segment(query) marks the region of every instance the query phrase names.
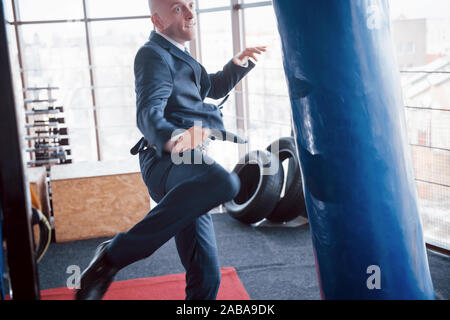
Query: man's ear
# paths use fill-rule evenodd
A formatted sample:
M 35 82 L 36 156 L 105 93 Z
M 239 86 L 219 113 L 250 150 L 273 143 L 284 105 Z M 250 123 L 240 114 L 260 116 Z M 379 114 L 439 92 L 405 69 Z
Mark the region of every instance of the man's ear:
M 151 16 L 151 20 L 155 27 L 159 30 L 164 30 L 164 24 L 162 20 L 157 13 L 156 13 Z

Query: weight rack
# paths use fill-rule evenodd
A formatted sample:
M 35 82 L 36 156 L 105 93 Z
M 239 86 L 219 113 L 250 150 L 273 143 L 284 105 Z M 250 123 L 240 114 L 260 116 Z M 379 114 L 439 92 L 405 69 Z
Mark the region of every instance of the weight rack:
M 71 163 L 72 159 L 70 158 L 71 152 L 69 145 L 68 128 L 59 126 L 65 124 L 64 109 L 62 106 L 54 106 L 57 99 L 53 98 L 53 91 L 60 88 L 48 86 L 49 87 L 34 87 L 26 88 L 25 91 L 34 91 L 34 98 L 24 99 L 25 109 L 27 136 L 26 134 L 25 139 L 28 143 L 28 147 L 25 151 L 30 153 L 30 159 L 27 163 L 28 167 L 42 166 L 46 166 L 48 170 L 51 165 Z M 41 93 L 47 91 L 47 96 L 42 99 Z
M 52 242 L 55 242 L 54 221 L 53 214 L 52 193 L 50 181 L 51 166 L 55 165 L 72 163 L 69 141 L 68 129 L 65 125 L 64 110 L 63 106 L 56 106 L 57 99 L 54 98 L 54 91 L 60 88 L 48 86 L 46 87 L 30 87 L 25 89 L 25 91 L 33 91 L 33 98 L 24 99 L 25 115 L 26 120 L 25 123 L 26 132 L 25 140 L 28 147 L 24 150 L 30 154 L 30 160 L 26 162 L 28 167 L 46 166 L 46 180 L 48 188 L 50 210 L 48 218 L 52 229 Z

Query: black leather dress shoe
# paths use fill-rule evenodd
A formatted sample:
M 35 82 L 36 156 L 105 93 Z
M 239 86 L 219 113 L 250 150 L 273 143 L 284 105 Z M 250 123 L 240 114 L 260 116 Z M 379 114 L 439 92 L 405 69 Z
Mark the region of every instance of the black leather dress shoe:
M 119 269 L 111 264 L 106 258 L 106 248 L 112 240 L 108 240 L 99 245 L 97 249 L 94 257 L 88 267 L 82 272 L 80 283 L 80 288 L 75 291 L 75 300 L 101 300 L 109 287 L 114 277 L 119 270 Z

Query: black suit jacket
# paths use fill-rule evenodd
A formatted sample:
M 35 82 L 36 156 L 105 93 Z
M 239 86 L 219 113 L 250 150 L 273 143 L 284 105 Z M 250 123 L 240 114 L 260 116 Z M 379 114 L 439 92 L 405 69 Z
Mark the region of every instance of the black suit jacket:
M 181 50 L 156 32 L 152 31 L 148 42 L 138 50 L 134 64 L 136 101 L 137 105 L 137 125 L 144 137 L 131 150 L 131 154 L 136 154 L 146 146 L 154 148 L 157 156 L 161 157 L 165 143 L 170 139 L 174 130 L 179 129 L 187 129 L 193 126 L 195 121 L 201 121 L 203 127 L 224 130 L 221 109 L 216 105 L 203 102 L 205 98 L 219 99 L 225 97 L 248 72 L 256 65 L 250 60 L 248 67 L 237 66 L 231 59 L 218 73 L 208 74 L 202 65 L 187 53 Z

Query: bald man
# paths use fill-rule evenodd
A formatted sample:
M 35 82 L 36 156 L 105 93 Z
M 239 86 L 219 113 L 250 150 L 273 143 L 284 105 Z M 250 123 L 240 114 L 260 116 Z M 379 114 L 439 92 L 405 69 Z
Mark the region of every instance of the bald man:
M 210 210 L 234 198 L 240 190 L 240 181 L 237 175 L 226 170 L 200 149 L 213 130 L 225 131 L 220 105 L 205 103 L 204 98 L 223 99 L 255 65 L 256 55 L 266 51 L 265 46 L 247 48 L 233 57 L 218 73 L 208 74 L 202 65 L 191 56 L 185 46 L 187 42 L 194 39 L 196 23 L 193 0 L 150 0 L 149 4 L 151 12 L 151 20 L 156 29 L 152 31 L 149 40 L 137 52 L 134 64 L 137 111 L 137 125 L 143 136 L 131 150 L 131 154 L 139 154 L 142 176 L 150 195 L 158 204 L 148 213 L 146 217 L 126 232 L 117 234 L 113 239 L 100 244 L 90 264 L 83 273 L 75 295 L 75 299 L 101 299 L 119 270 L 130 264 L 149 256 L 174 236 L 178 253 L 186 272 L 186 299 L 216 299 L 221 277 L 216 243 Z M 174 163 L 175 157 L 185 159 L 180 163 Z

